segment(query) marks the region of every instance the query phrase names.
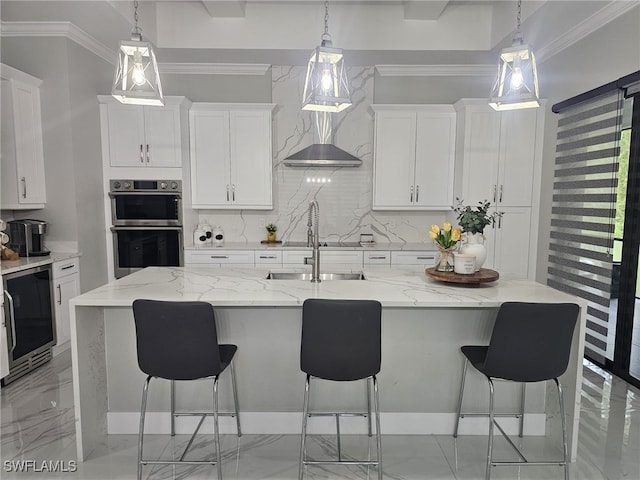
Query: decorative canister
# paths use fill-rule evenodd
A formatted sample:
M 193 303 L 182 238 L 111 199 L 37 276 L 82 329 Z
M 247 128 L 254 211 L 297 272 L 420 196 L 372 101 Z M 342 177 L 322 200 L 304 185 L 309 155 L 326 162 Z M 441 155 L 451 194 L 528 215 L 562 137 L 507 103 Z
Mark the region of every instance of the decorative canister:
M 212 237 L 213 245 L 216 246 L 223 246 L 224 244 L 224 234 L 221 226 L 217 226 L 213 228 L 212 233 Z
M 211 245 L 213 242 L 213 236 L 212 229 L 211 225 L 205 224 L 200 225 L 200 226 L 204 232 L 204 233 L 206 237 L 206 244 Z
M 483 243 L 483 237 L 482 233 L 476 233 L 474 234 L 466 233 L 466 240 L 460 249 L 460 253 L 465 254 L 470 254 L 475 256 L 475 272 L 479 271 L 486 259 L 487 255 L 486 248 Z
M 198 225 L 194 231 L 193 236 L 194 245 L 197 246 L 204 246 L 206 243 L 207 239 L 206 234 L 204 230 L 201 225 Z
M 475 269 L 475 264 L 476 258 L 474 255 L 461 253 L 455 253 L 454 256 L 454 272 L 458 274 L 474 274 L 476 270 Z

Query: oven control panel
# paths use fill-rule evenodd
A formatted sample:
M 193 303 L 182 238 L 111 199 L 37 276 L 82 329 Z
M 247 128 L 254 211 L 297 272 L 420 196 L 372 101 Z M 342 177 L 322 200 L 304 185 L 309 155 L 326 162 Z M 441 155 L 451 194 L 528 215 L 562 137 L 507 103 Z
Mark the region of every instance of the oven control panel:
M 181 192 L 181 188 L 182 184 L 181 180 L 110 180 L 110 192 L 117 192 L 121 191 L 142 192 L 167 191 L 174 192 Z

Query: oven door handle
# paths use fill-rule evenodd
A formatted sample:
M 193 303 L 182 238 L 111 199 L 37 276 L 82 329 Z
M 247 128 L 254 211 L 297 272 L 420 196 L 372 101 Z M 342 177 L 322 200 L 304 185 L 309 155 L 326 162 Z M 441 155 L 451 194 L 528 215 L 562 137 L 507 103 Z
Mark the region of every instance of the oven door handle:
M 11 328 L 11 335 L 12 345 L 10 349 L 10 353 L 13 353 L 16 347 L 17 339 L 16 341 L 15 315 L 13 298 L 9 292 L 5 290 L 4 293 L 8 300 L 9 306 L 9 317 Z
M 158 195 L 167 196 L 174 196 L 177 198 L 182 198 L 181 192 L 173 191 L 153 191 L 151 192 L 147 191 L 119 191 L 115 192 L 108 192 L 109 197 L 114 199 L 119 196 L 154 196 Z
M 121 231 L 144 231 L 165 230 L 182 231 L 184 227 L 180 226 L 118 226 L 112 227 L 110 229 L 113 233 Z

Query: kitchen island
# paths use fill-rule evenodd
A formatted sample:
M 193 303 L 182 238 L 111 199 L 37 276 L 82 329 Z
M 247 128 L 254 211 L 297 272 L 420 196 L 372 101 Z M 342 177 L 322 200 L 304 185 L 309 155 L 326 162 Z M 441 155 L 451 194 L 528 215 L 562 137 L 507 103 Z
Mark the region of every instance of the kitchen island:
M 490 284 L 463 286 L 437 282 L 421 272 L 386 269 L 364 271 L 366 280 L 332 280 L 317 284 L 295 280 L 266 280 L 268 270 L 255 268 L 245 270 L 205 267 L 148 268 L 72 299 L 72 350 L 78 460 L 88 459 L 107 434 L 137 433 L 143 375 L 137 367 L 132 302 L 139 298 L 180 301 L 208 301 L 215 307 L 220 342 L 238 344 L 236 363 L 241 422 L 244 433 L 299 434 L 305 375 L 298 369 L 302 304 L 306 298 L 377 299 L 383 305 L 382 368 L 379 376 L 383 434 L 452 434 L 462 365 L 461 344 L 487 344 L 498 307 L 505 301 L 576 302 L 583 306 L 579 324 L 575 330 L 569 368 L 561 379 L 565 392 L 571 459 L 576 456 L 585 319 L 585 306 L 575 298 L 532 281 L 502 279 Z M 527 387 L 525 434 L 559 436 L 558 408 L 554 390 L 541 383 Z M 363 381 L 337 385 L 332 382 L 316 382 L 311 405 L 312 410 L 362 411 L 366 389 Z M 169 405 L 168 382 L 157 381 L 149 398 L 148 432 L 160 433 L 169 432 Z M 177 397 L 178 409 L 211 409 L 211 382 L 180 382 Z M 469 375 L 465 392 L 465 409 L 480 411 L 488 407 L 487 381 L 478 375 Z M 519 387 L 500 383 L 497 388 L 497 409 L 516 411 L 519 404 Z M 470 418 L 462 420 L 460 434 L 487 434 L 486 419 Z M 221 377 L 221 410 L 232 406 L 227 376 Z M 344 433 L 365 432 L 364 421 L 356 418 L 340 426 Z M 310 424 L 310 432 L 333 432 L 331 421 L 318 419 Z M 234 432 L 231 419 L 222 418 L 221 431 Z M 188 431 L 190 418 L 176 424 L 178 433 Z M 514 431 L 517 422 L 504 420 L 507 430 Z

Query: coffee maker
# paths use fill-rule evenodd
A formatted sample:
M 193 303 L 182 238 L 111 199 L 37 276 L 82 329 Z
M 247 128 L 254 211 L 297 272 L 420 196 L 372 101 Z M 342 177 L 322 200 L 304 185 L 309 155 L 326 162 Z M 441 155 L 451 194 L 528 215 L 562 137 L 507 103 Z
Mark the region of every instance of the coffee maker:
M 44 247 L 44 240 L 47 225 L 45 221 L 30 219 L 22 219 L 7 222 L 8 228 L 8 233 L 10 241 L 8 245 L 12 250 L 16 251 L 19 255 L 24 257 L 37 256 L 45 256 L 50 254 L 49 250 Z

